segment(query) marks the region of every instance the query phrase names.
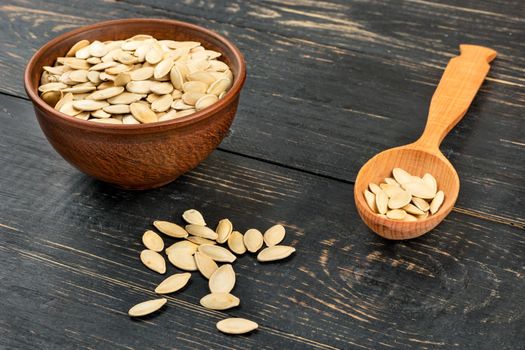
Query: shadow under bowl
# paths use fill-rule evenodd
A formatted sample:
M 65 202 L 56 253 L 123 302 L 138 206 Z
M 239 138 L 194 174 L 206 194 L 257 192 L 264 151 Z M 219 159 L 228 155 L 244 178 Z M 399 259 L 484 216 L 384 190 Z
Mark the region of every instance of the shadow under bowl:
M 242 55 L 232 43 L 219 34 L 198 26 L 173 20 L 141 18 L 108 21 L 86 26 L 63 34 L 50 41 L 38 50 L 27 65 L 24 78 L 25 89 L 33 104 L 36 116 L 40 126 L 52 146 L 62 157 L 81 171 L 96 178 L 123 188 L 134 189 L 148 189 L 158 187 L 168 183 L 195 167 L 213 151 L 227 134 L 236 113 L 241 89 L 246 77 L 246 66 Z M 199 41 L 205 47 L 222 53 L 221 59 L 230 66 L 234 79 L 230 89 L 223 98 L 211 106 L 188 116 L 173 120 L 149 124 L 131 125 L 119 125 L 95 123 L 78 119 L 56 111 L 39 97 L 38 88 L 44 65 L 53 65 L 57 57 L 64 56 L 71 46 L 82 39 L 103 41 L 125 39 L 137 34 L 148 34 L 160 40 L 167 39 L 182 41 Z

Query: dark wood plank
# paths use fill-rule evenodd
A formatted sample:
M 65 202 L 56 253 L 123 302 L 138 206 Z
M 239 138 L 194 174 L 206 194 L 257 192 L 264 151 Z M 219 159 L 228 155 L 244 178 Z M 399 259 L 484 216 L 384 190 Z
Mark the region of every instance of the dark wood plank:
M 32 1 L 11 0 L 1 6 L 0 16 L 7 29 L 0 34 L 0 77 L 3 82 L 0 91 L 20 96 L 24 94 L 21 85 L 22 64 L 38 46 L 57 34 L 87 22 L 79 13 L 90 12 L 94 21 L 118 17 L 143 16 L 172 17 L 204 25 L 227 35 L 237 43 L 245 54 L 249 65 L 249 77 L 232 134 L 221 146 L 225 150 L 352 182 L 359 168 L 367 159 L 380 150 L 409 142 L 417 138 L 423 127 L 430 97 L 449 56 L 456 54 L 457 44 L 465 40 L 489 45 L 501 51 L 485 84 L 466 117 L 443 144 L 443 151 L 456 166 L 462 180 L 462 191 L 457 204 L 459 211 L 521 227 L 525 226 L 525 213 L 522 209 L 525 192 L 524 172 L 525 130 L 520 116 L 525 104 L 525 86 L 522 79 L 524 31 L 518 9 L 523 7 L 523 2 L 513 1 L 508 14 L 506 6 L 483 7 L 478 10 L 474 1 L 461 6 L 416 0 L 393 3 L 379 1 L 353 2 L 351 6 L 343 2 L 262 2 L 193 2 L 182 5 L 163 4 L 141 5 L 128 2 L 64 5 L 62 1 Z
M 522 259 L 525 253 L 525 230 L 455 213 L 430 234 L 409 242 L 388 242 L 369 232 L 356 214 L 352 198 L 353 185 L 218 151 L 196 169 L 164 188 L 143 192 L 128 192 L 116 189 L 81 174 L 64 162 L 49 146 L 36 124 L 29 101 L 0 95 L 0 263 L 4 268 L 0 269 L 0 348 L 95 348 L 99 349 L 194 348 L 371 349 L 407 348 L 514 349 L 522 345 L 525 323 L 525 272 Z M 141 232 L 156 218 L 179 220 L 180 212 L 190 207 L 200 208 L 211 223 L 227 215 L 241 231 L 253 227 L 265 228 L 277 221 L 287 226 L 288 234 L 286 242 L 297 247 L 297 255 L 281 263 L 258 265 L 252 256 L 244 256 L 235 263 L 238 280 L 234 293 L 241 298 L 241 308 L 227 313 L 204 310 L 196 304 L 206 291 L 206 281 L 194 273 L 190 287 L 171 297 L 167 310 L 143 321 L 132 321 L 124 314 L 130 305 L 154 295 L 151 291 L 161 278 L 143 267 L 138 258 Z M 261 324 L 261 329 L 248 337 L 227 337 L 214 330 L 214 323 L 227 314 L 251 318 Z

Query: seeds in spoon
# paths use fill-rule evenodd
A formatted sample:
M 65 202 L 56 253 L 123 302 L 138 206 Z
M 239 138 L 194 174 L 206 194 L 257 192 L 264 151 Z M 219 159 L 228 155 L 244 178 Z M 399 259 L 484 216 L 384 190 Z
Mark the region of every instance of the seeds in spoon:
M 132 317 L 138 317 L 147 315 L 153 313 L 161 308 L 166 304 L 167 300 L 166 298 L 161 298 L 159 299 L 149 300 L 138 304 L 134 306 L 128 311 L 128 315 Z
M 265 243 L 268 247 L 274 246 L 280 243 L 284 239 L 285 235 L 285 229 L 282 225 L 278 224 L 271 227 L 267 230 L 265 232 L 263 236 L 263 239 Z
M 411 202 L 412 197 L 410 193 L 406 191 L 402 191 L 389 198 L 388 204 L 388 208 L 393 209 L 398 209 L 403 207 Z
M 158 234 L 153 231 L 149 230 L 147 230 L 143 235 L 142 239 L 143 243 L 146 247 L 147 248 L 156 252 L 161 252 L 164 248 L 164 243 L 162 239 Z
M 402 220 L 406 217 L 406 213 L 404 210 L 400 209 L 396 209 L 392 210 L 388 210 L 386 214 L 387 218 L 394 220 Z
M 158 273 L 163 274 L 166 272 L 166 264 L 164 259 L 159 253 L 152 250 L 147 249 L 142 251 L 140 255 L 140 258 L 144 265 L 150 269 Z
M 250 332 L 258 328 L 258 323 L 242 318 L 228 318 L 220 321 L 216 324 L 218 330 L 224 333 L 231 334 L 242 334 Z
M 435 178 L 430 174 L 426 172 L 422 178 L 423 183 L 433 192 L 436 193 L 437 191 L 437 182 Z
M 432 215 L 436 213 L 438 211 L 442 204 L 444 200 L 444 192 L 442 191 L 440 191 L 436 193 L 436 196 L 435 196 L 430 204 L 430 212 Z
M 394 168 L 392 172 L 392 174 L 395 180 L 401 185 L 408 182 L 412 182 L 412 176 L 406 171 L 400 168 Z
M 167 294 L 175 292 L 181 289 L 186 286 L 191 277 L 191 273 L 179 273 L 170 276 L 161 282 L 155 289 L 155 293 L 160 294 Z

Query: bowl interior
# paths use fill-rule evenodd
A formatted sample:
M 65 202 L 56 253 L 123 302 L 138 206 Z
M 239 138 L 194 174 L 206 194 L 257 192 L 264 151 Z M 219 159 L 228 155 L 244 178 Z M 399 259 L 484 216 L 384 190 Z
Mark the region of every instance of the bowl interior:
M 223 53 L 220 59 L 230 66 L 234 77 L 233 84 L 223 100 L 227 101 L 229 96 L 237 94 L 242 86 L 245 78 L 245 66 L 243 57 L 235 46 L 222 36 L 214 32 L 198 26 L 183 22 L 161 19 L 123 19 L 103 22 L 79 28 L 70 32 L 60 35 L 46 44 L 34 55 L 27 68 L 26 75 L 26 88 L 33 101 L 49 111 L 61 115 L 46 104 L 39 96 L 37 90 L 43 69 L 42 67 L 48 65 L 54 65 L 56 58 L 62 56 L 77 42 L 84 39 L 91 41 L 96 40 L 102 41 L 126 39 L 138 34 L 148 34 L 160 40 L 165 39 L 181 41 L 199 41 L 206 48 Z M 190 119 L 194 116 L 199 117 L 203 113 L 193 113 L 195 114 L 179 119 Z M 145 127 L 149 124 L 142 124 L 137 127 Z M 85 122 L 79 120 L 74 122 Z M 221 100 L 217 105 L 222 104 Z M 99 127 L 101 124 L 94 127 Z

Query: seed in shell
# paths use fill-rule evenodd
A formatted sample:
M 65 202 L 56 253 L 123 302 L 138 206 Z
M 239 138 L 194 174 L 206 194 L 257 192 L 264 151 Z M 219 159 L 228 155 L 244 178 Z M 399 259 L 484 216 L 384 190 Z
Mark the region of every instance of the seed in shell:
M 436 193 L 436 196 L 435 196 L 430 204 L 430 212 L 432 215 L 436 213 L 438 211 L 442 204 L 444 200 L 444 192 L 442 191 L 440 191 Z
M 187 240 L 183 240 L 173 244 L 169 247 L 165 249 L 165 253 L 168 255 L 172 254 L 188 254 L 192 255 L 197 251 L 198 247 L 198 245 Z
M 387 218 L 394 220 L 401 220 L 405 219 L 406 215 L 406 213 L 404 210 L 400 209 L 395 209 L 393 210 L 388 210 L 386 214 Z
M 230 293 L 233 288 L 234 288 L 236 279 L 234 271 L 231 264 L 225 264 L 221 266 L 210 276 L 208 285 L 211 292 L 214 293 Z
M 271 246 L 264 249 L 257 255 L 257 260 L 261 262 L 267 262 L 279 260 L 286 258 L 297 250 L 293 247 L 281 245 L 274 245 L 276 246 Z
M 137 304 L 128 310 L 128 315 L 132 317 L 138 317 L 147 315 L 152 313 L 160 309 L 166 304 L 167 300 L 166 298 L 160 298 L 158 299 L 150 300 Z
M 242 255 L 246 252 L 246 248 L 244 244 L 244 239 L 243 234 L 237 231 L 233 231 L 228 239 L 228 246 L 231 251 L 238 255 Z
M 213 245 L 217 244 L 217 242 L 213 240 L 211 240 L 204 238 L 196 236 L 188 236 L 186 239 L 191 242 L 197 245 L 202 245 L 204 244 Z
M 222 332 L 228 334 L 235 334 L 235 335 L 248 333 L 258 328 L 258 323 L 242 318 L 228 318 L 218 322 L 216 325 L 217 329 Z
M 425 184 L 426 183 L 420 182 L 408 182 L 403 184 L 402 183 L 402 187 L 412 195 L 412 196 L 424 199 L 433 199 L 436 193 L 432 191 L 434 190 Z
M 205 254 L 201 252 L 196 252 L 194 256 L 196 264 L 198 269 L 205 278 L 209 279 L 214 272 L 218 269 L 218 266 L 214 260 Z
M 376 204 L 375 194 L 368 190 L 365 190 L 364 193 L 365 200 L 367 203 L 367 204 L 372 211 L 377 213 L 378 212 Z
M 161 252 L 164 248 L 164 243 L 161 237 L 155 232 L 151 230 L 146 230 L 143 235 L 142 240 L 143 243 L 146 247 L 147 248 L 156 252 Z
M 224 310 L 232 308 L 238 306 L 240 303 L 240 299 L 233 295 L 229 293 L 211 293 L 201 298 L 200 303 L 203 307 L 210 309 L 217 310 Z
M 218 243 L 225 243 L 228 239 L 233 230 L 233 226 L 230 220 L 228 219 L 223 219 L 219 221 L 219 222 L 216 229 L 217 237 L 217 239 L 216 239 Z
M 386 214 L 388 207 L 388 195 L 382 189 L 381 191 L 377 193 L 375 198 L 376 200 L 376 206 L 379 214 Z
M 191 235 L 200 237 L 212 240 L 216 240 L 218 237 L 217 233 L 211 229 L 205 226 L 198 225 L 192 224 L 190 224 L 185 226 L 186 231 Z
M 244 244 L 249 252 L 254 253 L 258 251 L 262 246 L 264 242 L 262 233 L 259 230 L 255 229 L 248 229 L 244 235 Z
M 406 191 L 401 191 L 389 198 L 388 203 L 388 208 L 393 209 L 398 209 L 403 207 L 407 205 L 411 202 L 412 197 L 410 193 Z
M 275 225 L 266 230 L 263 236 L 264 243 L 269 247 L 277 245 L 281 242 L 282 242 L 285 237 L 285 229 L 282 225 L 278 224 Z
M 166 272 L 166 264 L 164 258 L 159 253 L 152 250 L 146 249 L 141 252 L 140 258 L 144 265 L 150 269 L 158 273 L 163 274 Z
M 392 174 L 394 178 L 398 183 L 402 185 L 405 183 L 411 182 L 413 181 L 412 177 L 408 172 L 403 169 L 399 168 L 394 168 L 392 172 Z
M 423 199 L 415 197 L 412 197 L 412 204 L 413 202 L 415 206 L 424 212 L 428 211 L 429 209 L 429 203 Z
M 194 209 L 189 209 L 184 212 L 182 216 L 185 221 L 189 224 L 204 226 L 206 226 L 206 223 L 201 213 L 198 211 Z
M 217 245 L 204 244 L 198 247 L 198 251 L 208 256 L 215 261 L 222 262 L 226 262 L 231 263 L 236 260 L 236 256 L 227 249 Z
M 177 273 L 179 274 L 174 274 L 170 276 L 161 282 L 155 289 L 155 293 L 160 294 L 167 294 L 175 292 L 181 289 L 186 286 L 191 277 L 191 273 Z
M 185 238 L 188 236 L 188 232 L 182 227 L 174 223 L 169 222 L 167 221 L 163 221 L 157 220 L 153 222 L 153 224 L 158 230 L 167 235 L 171 237 L 178 238 Z
M 182 270 L 189 271 L 197 271 L 197 267 L 195 262 L 194 255 L 190 254 L 179 254 L 171 252 L 168 255 L 168 259 L 172 265 Z

